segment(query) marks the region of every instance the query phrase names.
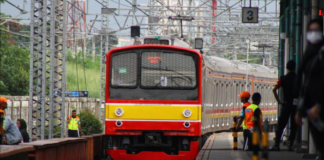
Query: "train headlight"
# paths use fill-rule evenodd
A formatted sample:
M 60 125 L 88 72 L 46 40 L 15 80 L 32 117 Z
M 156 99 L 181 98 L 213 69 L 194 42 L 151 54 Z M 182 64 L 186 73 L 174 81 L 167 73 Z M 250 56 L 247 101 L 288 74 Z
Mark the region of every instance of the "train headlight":
M 188 109 L 185 109 L 183 112 L 183 116 L 187 117 L 187 118 L 191 116 L 192 112 Z
M 190 122 L 186 122 L 183 124 L 185 128 L 189 128 L 190 126 Z
M 116 126 L 118 127 L 122 126 L 123 123 L 120 121 L 116 121 Z
M 122 116 L 124 112 L 121 108 L 117 108 L 115 111 L 115 115 L 119 117 L 120 116 Z

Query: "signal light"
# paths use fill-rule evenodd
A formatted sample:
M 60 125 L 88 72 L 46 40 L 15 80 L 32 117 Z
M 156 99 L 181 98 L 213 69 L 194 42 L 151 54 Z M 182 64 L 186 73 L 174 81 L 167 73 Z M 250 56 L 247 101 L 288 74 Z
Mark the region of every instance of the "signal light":
M 195 49 L 203 49 L 203 39 L 201 38 L 195 38 Z
M 140 37 L 140 26 L 131 26 L 131 37 L 137 37 L 135 36 Z

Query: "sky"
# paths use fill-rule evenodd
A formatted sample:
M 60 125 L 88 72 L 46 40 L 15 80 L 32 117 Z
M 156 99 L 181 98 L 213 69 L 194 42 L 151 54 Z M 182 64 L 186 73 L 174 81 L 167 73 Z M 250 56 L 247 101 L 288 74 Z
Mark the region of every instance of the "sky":
M 3 13 L 8 14 L 14 17 L 19 15 L 19 18 L 25 19 L 20 22 L 24 23 L 29 24 L 31 15 L 30 13 L 25 14 L 21 15 L 20 14 L 20 11 L 6 2 L 5 3 L 0 5 L 0 12 Z M 90 22 L 90 20 L 94 20 L 95 18 L 94 14 L 100 14 L 101 12 L 101 4 L 100 4 L 94 0 L 89 0 L 88 3 L 88 8 L 85 8 L 87 12 L 92 15 L 87 15 L 87 24 L 91 24 L 94 22 Z M 31 8 L 31 0 L 9 0 L 9 1 L 15 5 L 19 6 L 21 9 L 24 6 L 26 11 L 30 12 Z M 119 4 L 115 3 L 119 1 L 124 5 L 121 5 L 122 8 L 129 8 L 130 4 L 124 0 L 109 0 L 109 4 L 110 8 L 117 8 Z M 113 29 L 118 29 L 118 26 L 116 22 L 112 16 L 109 16 L 109 27 Z M 149 0 L 129 0 L 130 2 L 137 1 L 137 4 L 147 4 Z M 266 9 L 273 11 L 275 10 L 275 2 L 274 2 Z M 126 17 L 117 17 L 118 21 L 123 25 L 124 22 Z M 125 35 L 129 34 L 130 30 L 127 30 L 119 32 L 117 34 Z M 100 29 L 101 27 L 101 22 L 97 21 L 99 22 L 95 22 L 94 27 Z M 125 26 L 128 26 L 132 25 L 132 20 L 130 17 L 128 21 Z M 228 5 L 231 5 L 237 2 L 237 0 L 231 0 Z M 252 5 L 257 5 L 258 1 L 254 1 L 253 0 Z M 127 11 L 122 11 L 119 13 L 127 14 Z M 260 2 L 260 6 L 263 6 L 263 1 Z M 142 13 L 138 10 L 136 14 L 140 14 Z M 100 16 L 96 19 L 99 20 L 101 19 Z M 87 0 L 85 0 L 86 4 L 87 7 Z M 101 0 L 97 1 L 101 2 Z M 25 4 L 24 3 L 24 1 L 26 1 Z M 248 0 L 247 3 L 245 4 L 248 4 Z M 198 1 L 200 0 L 195 0 Z

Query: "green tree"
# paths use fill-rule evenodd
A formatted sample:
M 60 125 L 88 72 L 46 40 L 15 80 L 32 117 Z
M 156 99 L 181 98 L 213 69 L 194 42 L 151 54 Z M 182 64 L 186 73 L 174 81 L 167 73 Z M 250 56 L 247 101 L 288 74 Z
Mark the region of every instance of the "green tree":
M 18 48 L 18 46 L 14 45 L 14 41 L 7 31 L 6 32 L 7 28 L 3 25 L 4 26 L 0 26 L 1 30 L 0 31 L 0 94 L 7 95 L 28 95 L 29 91 L 29 59 L 30 57 L 29 50 L 23 49 Z M 0 23 L 4 21 L 0 18 Z M 1 16 L 5 16 L 2 13 Z M 15 26 L 18 28 L 20 26 Z M 10 25 L 12 24 L 7 24 Z
M 81 127 L 84 134 L 85 135 L 89 135 L 102 133 L 103 131 L 101 122 L 93 115 L 91 110 L 89 109 L 85 109 L 85 110 L 81 112 L 78 116 L 80 117 L 81 121 Z

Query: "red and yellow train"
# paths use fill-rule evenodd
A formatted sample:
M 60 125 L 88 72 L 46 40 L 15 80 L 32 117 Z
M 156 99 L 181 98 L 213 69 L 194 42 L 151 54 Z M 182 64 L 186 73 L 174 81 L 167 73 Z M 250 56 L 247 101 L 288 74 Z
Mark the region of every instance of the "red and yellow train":
M 277 116 L 275 100 L 270 95 L 273 84 L 278 77 L 270 68 L 250 65 L 247 82 L 246 78 L 246 70 L 242 69 L 243 63 L 237 63 L 215 57 L 204 57 L 198 52 L 179 39 L 165 36 L 147 36 L 138 40 L 136 45 L 112 49 L 106 56 L 106 107 L 105 134 L 109 136 L 108 148 L 107 153 L 115 160 L 142 160 L 146 159 L 163 160 L 172 159 L 177 160 L 181 159 L 185 160 L 194 159 L 197 155 L 205 137 L 210 133 L 230 129 L 232 122 L 232 116 L 237 115 L 241 104 L 236 96 L 240 92 L 247 89 L 253 92 L 258 90 L 263 96 L 261 107 L 266 117 L 276 121 Z

